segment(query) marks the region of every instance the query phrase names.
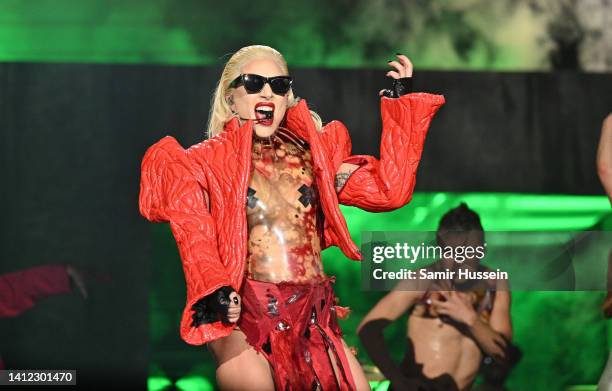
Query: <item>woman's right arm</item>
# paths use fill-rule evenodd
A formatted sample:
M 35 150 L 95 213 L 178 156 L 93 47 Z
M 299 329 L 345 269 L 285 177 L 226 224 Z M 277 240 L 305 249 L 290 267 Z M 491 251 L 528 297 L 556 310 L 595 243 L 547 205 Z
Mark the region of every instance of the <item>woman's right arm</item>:
M 199 345 L 230 334 L 234 326 L 220 321 L 193 326 L 194 311 L 192 307 L 203 298 L 226 286 L 236 289 L 219 255 L 217 245 L 217 235 L 214 221 L 208 210 L 205 188 L 196 178 L 194 174 L 198 169 L 175 139 L 171 137 L 165 137 L 148 149 L 143 159 L 139 201 L 141 214 L 152 222 L 169 222 L 178 247 L 184 271 L 187 289 L 187 302 L 181 321 L 181 337 L 189 344 Z

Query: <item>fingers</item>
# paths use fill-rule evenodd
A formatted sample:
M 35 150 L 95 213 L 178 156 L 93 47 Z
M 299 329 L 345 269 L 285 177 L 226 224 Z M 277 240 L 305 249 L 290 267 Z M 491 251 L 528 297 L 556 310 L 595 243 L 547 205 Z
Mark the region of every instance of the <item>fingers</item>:
M 395 69 L 395 71 L 389 71 L 386 75 L 395 79 L 407 77 L 412 77 L 413 73 L 413 65 L 408 57 L 400 53 L 396 53 L 397 60 L 392 60 L 387 63 Z
M 413 65 L 409 58 L 406 56 L 402 54 L 396 53 L 396 55 L 399 60 L 399 61 L 404 69 L 405 75 L 404 77 L 412 77 L 413 73 Z
M 442 317 L 447 317 L 451 319 L 455 319 L 455 315 L 451 308 L 444 306 L 440 306 L 442 307 L 436 307 L 436 310 L 437 316 Z
M 439 313 L 441 313 L 441 311 L 447 312 L 450 308 L 449 302 L 448 301 L 444 301 L 433 299 L 429 299 L 429 304 L 433 306 L 435 310 Z
M 457 297 L 468 307 L 473 305 L 477 300 L 477 299 L 474 292 L 471 292 L 467 294 L 463 293 L 461 294 L 457 294 Z
M 240 310 L 236 311 L 238 312 L 228 312 L 228 321 L 231 323 L 235 323 L 238 321 L 240 314 Z
M 398 78 L 405 77 L 406 70 L 402 64 L 401 64 L 397 61 L 389 61 L 388 64 L 396 69 L 398 77 L 394 77 L 394 78 Z M 387 75 L 390 73 L 391 73 L 390 71 Z
M 492 348 L 490 354 L 498 360 L 503 360 L 505 359 L 505 355 L 503 350 L 498 346 L 496 346 Z
M 227 318 L 231 323 L 235 323 L 238 321 L 240 314 L 240 308 L 236 309 L 232 309 L 228 311 Z
M 491 350 L 491 354 L 499 360 L 504 360 L 506 355 L 505 354 L 505 345 L 503 348 L 496 340 L 495 343 Z
M 447 303 L 451 302 L 455 302 L 459 297 L 456 292 L 451 290 L 452 291 L 439 291 L 439 294 L 443 297 L 445 301 L 443 302 Z
M 508 341 L 500 334 L 493 335 L 493 343 L 490 347 L 490 354 L 499 360 L 503 360 L 506 359 L 506 350 L 508 345 Z
M 507 341 L 499 335 L 495 335 L 497 336 L 494 336 L 493 340 L 496 346 L 500 348 L 502 351 L 502 356 L 507 346 Z
M 464 304 L 469 306 L 472 304 L 470 296 L 467 295 L 459 292 L 454 291 L 450 290 L 452 291 L 439 291 L 440 294 L 447 302 L 451 302 L 455 304 Z
M 232 323 L 234 323 L 238 321 L 240 315 L 241 309 L 241 299 L 239 294 L 235 292 L 232 292 L 229 297 L 230 301 L 230 304 L 228 310 L 228 320 Z
M 386 73 L 386 76 L 391 77 L 395 79 L 399 79 L 401 77 L 399 73 L 395 71 L 390 71 Z

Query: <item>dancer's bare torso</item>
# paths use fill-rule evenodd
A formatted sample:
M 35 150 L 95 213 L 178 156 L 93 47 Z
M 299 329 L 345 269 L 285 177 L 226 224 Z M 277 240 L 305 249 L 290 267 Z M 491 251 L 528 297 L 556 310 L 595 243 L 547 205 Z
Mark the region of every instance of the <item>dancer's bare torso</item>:
M 479 367 L 482 356 L 480 350 L 474 340 L 464 335 L 454 326 L 444 322 L 438 317 L 422 317 L 415 308 L 408 320 L 408 337 L 413 341 L 416 362 L 423 365 L 423 374 L 431 379 L 444 374 L 450 374 L 461 390 L 467 387 L 474 379 Z
M 253 140 L 252 159 L 252 173 L 247 196 L 247 220 L 249 232 L 247 267 L 247 277 L 256 280 L 276 283 L 281 281 L 304 282 L 320 280 L 325 277 L 321 260 L 320 227 L 322 223 L 316 186 L 314 180 L 312 158 L 307 145 L 285 129 L 279 128 L 275 135 L 268 139 L 257 139 Z
M 444 374 L 451 375 L 461 390 L 466 389 L 471 385 L 477 374 L 482 358 L 482 353 L 474 339 L 465 335 L 451 322 L 441 319 L 432 307 L 428 306 L 426 301 L 429 297 L 440 301 L 441 297 L 438 292 L 433 291 L 427 293 L 425 298 L 417 303 L 408 319 L 408 335 L 414 346 L 416 362 L 423 365 L 423 374 L 432 379 Z M 457 292 L 457 294 L 472 303 L 482 320 L 487 321 L 491 312 L 494 295 L 481 288 L 475 291 Z

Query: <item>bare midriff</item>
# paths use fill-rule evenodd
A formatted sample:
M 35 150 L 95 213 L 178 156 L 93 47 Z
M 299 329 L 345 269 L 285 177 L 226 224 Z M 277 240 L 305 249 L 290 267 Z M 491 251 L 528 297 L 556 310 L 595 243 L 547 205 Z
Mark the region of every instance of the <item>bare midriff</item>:
M 413 313 L 408 320 L 408 335 L 414 344 L 415 361 L 423 366 L 423 374 L 429 378 L 434 378 L 446 374 L 452 375 L 460 390 L 467 389 L 474 380 L 478 372 L 482 357 L 479 347 L 472 339 L 464 335 L 455 327 L 443 321 L 439 318 L 425 318 Z
M 460 390 L 468 389 L 474 380 L 478 372 L 482 357 L 480 349 L 474 340 L 463 333 L 455 326 L 441 319 L 433 307 L 428 304 L 428 299 L 445 300 L 436 287 L 427 293 L 415 306 L 408 320 L 408 337 L 412 340 L 416 362 L 423 365 L 422 371 L 425 376 L 432 378 L 447 374 L 452 376 Z M 484 290 L 485 282 L 464 293 L 457 290 L 456 294 L 467 297 L 483 321 L 488 322 L 494 295 Z
M 321 258 L 319 199 L 314 179 L 311 154 L 308 146 L 287 130 L 279 129 L 270 139 L 254 139 L 252 153 L 252 172 L 248 190 L 246 210 L 249 235 L 246 273 L 248 278 L 256 280 L 276 283 L 285 281 L 302 283 L 325 279 Z

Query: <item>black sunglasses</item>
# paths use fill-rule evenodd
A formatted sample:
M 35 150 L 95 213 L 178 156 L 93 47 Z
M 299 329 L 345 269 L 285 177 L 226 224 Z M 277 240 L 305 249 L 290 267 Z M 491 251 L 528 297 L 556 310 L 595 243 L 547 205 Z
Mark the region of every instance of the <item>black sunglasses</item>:
M 252 94 L 260 92 L 264 87 L 266 83 L 270 84 L 271 89 L 275 95 L 285 95 L 290 90 L 293 79 L 289 76 L 277 76 L 268 78 L 257 74 L 242 74 L 232 81 L 229 86 L 231 88 L 237 88 L 243 84 L 248 94 Z

